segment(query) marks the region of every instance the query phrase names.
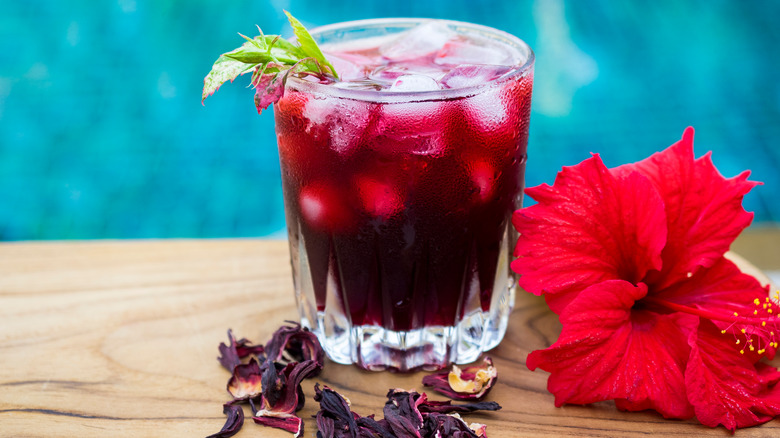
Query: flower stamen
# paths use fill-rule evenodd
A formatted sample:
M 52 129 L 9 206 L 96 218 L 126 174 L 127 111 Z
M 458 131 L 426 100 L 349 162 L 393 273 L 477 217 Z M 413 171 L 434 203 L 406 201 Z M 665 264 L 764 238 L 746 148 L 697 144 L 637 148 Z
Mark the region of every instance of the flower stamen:
M 735 311 L 730 315 L 684 304 L 677 303 L 656 297 L 651 296 L 643 298 L 643 302 L 663 307 L 670 310 L 687 313 L 708 319 L 720 325 L 722 335 L 730 332 L 734 334 L 735 345 L 746 345 L 749 351 L 756 351 L 760 354 L 764 354 L 768 348 L 779 348 L 775 332 L 780 326 L 780 321 L 774 313 L 770 303 L 762 303 L 760 299 L 754 297 L 753 304 L 764 310 L 763 315 L 759 313 L 759 309 L 754 310 L 750 316 L 741 316 Z M 739 352 L 744 354 L 744 349 Z

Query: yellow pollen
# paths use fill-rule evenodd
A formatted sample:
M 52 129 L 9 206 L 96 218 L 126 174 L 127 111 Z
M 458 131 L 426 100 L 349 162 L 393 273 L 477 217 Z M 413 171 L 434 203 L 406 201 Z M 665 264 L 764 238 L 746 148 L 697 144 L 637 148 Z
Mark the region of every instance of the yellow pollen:
M 740 350 L 740 354 L 744 354 L 744 350 Z
M 754 310 L 753 314 L 754 312 L 754 315 L 756 315 L 758 314 L 758 310 Z
M 766 351 L 763 349 L 759 349 L 758 352 L 760 354 L 762 354 Z
M 764 304 L 763 307 L 763 309 L 766 309 L 767 308 L 767 304 Z
M 765 327 L 766 325 L 766 321 L 762 321 L 762 326 Z
M 772 309 L 768 309 L 767 312 L 771 314 L 772 313 L 773 313 Z
M 741 333 L 745 334 L 746 333 L 746 329 L 744 328 L 742 328 L 741 331 Z
M 749 347 L 750 351 L 754 351 L 755 349 L 751 344 Z
M 739 316 L 737 312 L 734 312 L 734 316 Z
M 726 330 L 721 330 L 721 333 L 724 334 L 726 333 Z
M 754 304 L 757 305 L 761 304 L 760 303 L 760 300 L 757 298 L 754 299 Z
M 738 339 L 737 341 L 736 339 L 736 345 L 739 345 L 741 342 L 742 341 Z

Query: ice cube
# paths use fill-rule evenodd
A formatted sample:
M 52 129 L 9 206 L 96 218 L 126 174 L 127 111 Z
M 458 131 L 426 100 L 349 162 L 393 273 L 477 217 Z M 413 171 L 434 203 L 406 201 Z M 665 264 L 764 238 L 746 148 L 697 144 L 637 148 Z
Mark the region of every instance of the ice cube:
M 512 65 L 516 63 L 516 55 L 504 47 L 493 43 L 486 39 L 473 36 L 468 39 L 461 37 L 448 40 L 436 56 L 434 62 L 438 64 L 454 65 L 463 64 Z
M 411 153 L 419 155 L 438 154 L 444 152 L 443 129 L 446 124 L 446 115 L 443 109 L 442 102 L 434 101 L 425 101 L 423 102 L 409 102 L 389 103 L 382 106 L 382 111 L 371 135 L 375 137 L 376 147 L 383 149 L 388 153 L 399 154 Z
M 408 75 L 399 76 L 393 83 L 393 84 L 388 91 L 401 92 L 409 92 L 426 91 L 439 90 L 440 87 L 437 81 L 429 76 L 423 75 L 408 74 Z
M 307 188 L 304 188 L 301 192 L 299 202 L 299 206 L 304 219 L 311 224 L 319 224 L 325 221 L 326 211 L 325 201 L 317 194 L 315 190 Z
M 326 98 L 322 98 L 315 96 L 311 96 L 305 103 L 302 114 L 306 118 L 308 123 L 306 130 L 309 133 L 313 125 L 322 125 L 327 119 L 332 102 Z
M 363 209 L 372 216 L 386 219 L 391 217 L 403 209 L 404 198 L 398 187 L 389 182 L 380 180 L 371 176 L 362 176 L 357 178 L 355 183 Z
M 368 125 L 370 117 L 370 111 L 369 104 L 364 102 L 337 98 L 327 98 L 313 97 L 306 104 L 303 114 L 308 121 L 306 131 L 319 130 L 325 127 L 330 134 L 330 147 L 341 154 L 347 154 L 353 151 L 358 144 L 362 134 Z
M 391 63 L 391 64 L 378 67 L 368 74 L 369 78 L 376 81 L 388 83 L 388 87 L 400 76 L 412 74 L 428 76 L 437 81 L 441 79 L 446 74 L 447 70 L 439 66 L 426 64 L 419 65 L 415 64 L 399 63 Z
M 454 68 L 439 81 L 445 88 L 458 88 L 474 86 L 484 84 L 500 77 L 510 71 L 513 68 L 509 66 L 493 65 L 461 64 Z
M 338 74 L 341 81 L 348 81 L 365 78 L 368 70 L 370 70 L 372 63 L 371 59 L 362 55 L 345 53 L 327 53 L 326 56 L 328 60 L 332 63 Z
M 321 182 L 315 182 L 301 188 L 299 195 L 299 207 L 303 218 L 310 227 L 324 231 L 340 231 L 350 227 L 353 219 L 348 208 L 345 204 L 344 197 L 335 187 Z
M 385 43 L 379 47 L 379 52 L 387 59 L 393 61 L 409 60 L 421 58 L 434 55 L 442 49 L 448 41 L 457 34 L 445 24 L 437 21 L 431 21 L 399 34 L 396 38 Z
M 462 107 L 469 122 L 469 125 L 475 128 L 479 131 L 490 136 L 496 135 L 498 132 L 513 131 L 514 127 L 511 126 L 512 118 L 510 117 L 511 103 L 507 101 L 507 97 L 503 92 L 502 88 L 489 87 L 477 94 L 462 101 Z
M 468 164 L 468 167 L 470 171 L 470 179 L 476 191 L 474 195 L 476 199 L 482 202 L 488 201 L 492 197 L 495 190 L 495 184 L 498 173 L 488 162 L 479 160 Z

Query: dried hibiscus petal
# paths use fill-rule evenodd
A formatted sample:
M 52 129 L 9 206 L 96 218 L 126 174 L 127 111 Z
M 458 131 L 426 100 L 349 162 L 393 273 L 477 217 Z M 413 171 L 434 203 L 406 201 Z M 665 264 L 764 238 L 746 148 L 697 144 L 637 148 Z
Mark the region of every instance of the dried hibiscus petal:
M 388 423 L 384 420 L 379 421 L 375 420 L 373 414 L 365 417 L 360 417 L 356 419 L 359 429 L 359 437 L 366 437 L 395 438 L 395 436 L 389 429 Z
M 244 418 L 243 407 L 229 403 L 223 405 L 223 413 L 227 415 L 226 421 L 220 432 L 210 435 L 205 438 L 226 438 L 234 436 L 241 428 L 243 426 Z
M 385 419 L 395 435 L 401 437 L 421 437 L 420 433 L 424 420 L 423 416 L 418 407 L 419 405 L 427 400 L 427 395 L 422 395 L 414 391 L 407 392 L 402 390 L 395 389 L 389 391 L 387 395 L 388 399 L 384 408 L 384 415 Z
M 303 407 L 304 398 L 302 396 L 301 381 L 305 378 L 310 377 L 321 370 L 320 366 L 316 361 L 310 360 L 302 362 L 293 362 L 287 365 L 279 372 L 275 366 L 269 366 L 265 372 L 269 374 L 275 374 L 275 377 L 266 379 L 274 383 L 268 386 L 263 389 L 263 407 L 258 413 L 258 415 L 265 414 L 276 416 L 281 413 L 292 414 Z
M 268 360 L 276 362 L 300 362 L 308 360 L 314 360 L 322 367 L 324 364 L 325 353 L 315 334 L 306 329 L 301 327 L 299 323 L 286 321 L 293 325 L 287 326 L 282 326 L 272 335 L 271 339 L 266 345 L 265 350 L 268 356 Z
M 454 405 L 449 401 L 429 401 L 420 406 L 420 411 L 425 414 L 428 413 L 467 413 L 480 410 L 495 411 L 500 410 L 501 406 L 496 402 L 483 402 L 467 403 Z
M 263 394 L 266 402 L 271 405 L 276 405 L 281 396 L 285 381 L 285 375 L 283 371 L 286 367 L 284 364 L 277 363 L 268 361 L 269 362 L 264 363 L 262 369 L 262 385 L 264 389 Z
M 257 355 L 261 363 L 266 359 L 262 355 L 264 349 L 262 345 L 251 345 L 250 341 L 244 338 L 236 341 L 231 329 L 228 330 L 229 346 L 221 342 L 218 348 L 221 355 L 217 358 L 223 367 L 232 373 L 235 367 L 241 364 L 241 359 L 251 355 Z
M 431 387 L 438 392 L 448 397 L 458 400 L 480 400 L 484 398 L 497 381 L 497 371 L 490 357 L 485 357 L 482 365 L 469 366 L 461 369 L 457 365 L 453 365 L 451 371 L 444 370 L 424 377 L 422 381 L 425 386 Z
M 396 389 L 390 390 L 387 395 L 388 400 L 384 408 L 384 419 L 376 420 L 371 416 L 362 417 L 350 410 L 349 401 L 339 394 L 326 386 L 322 390 L 317 383 L 315 389 L 315 400 L 320 402 L 321 409 L 317 414 L 318 438 L 450 438 L 487 438 L 484 425 L 476 423 L 469 425 L 462 421 L 458 414 L 452 412 L 472 412 L 478 410 L 497 410 L 501 408 L 496 402 L 486 402 L 452 405 L 450 401 L 442 402 L 428 401 L 426 394 Z
M 471 423 L 470 422 L 469 427 L 479 438 L 487 438 L 487 426 L 486 424 L 476 423 Z
M 257 397 L 262 394 L 261 369 L 256 360 L 253 358 L 246 364 L 238 364 L 233 370 L 233 375 L 227 383 L 227 390 L 235 400 L 245 400 Z
M 295 437 L 299 437 L 303 435 L 304 427 L 304 423 L 302 419 L 294 415 L 276 417 L 276 416 L 267 416 L 253 416 L 253 420 L 258 424 L 277 428 L 285 430 L 294 434 Z
M 308 360 L 303 362 L 292 362 L 280 369 L 274 364 L 269 365 L 264 371 L 263 380 L 268 384 L 263 388 L 262 408 L 256 412 L 253 418 L 256 423 L 279 428 L 293 432 L 298 436 L 303 433 L 303 422 L 294 413 L 303 407 L 305 400 L 300 384 L 303 379 L 311 376 L 321 370 L 321 366 L 316 361 Z
M 426 416 L 424 437 L 471 438 L 475 438 L 486 437 L 484 430 L 484 425 L 474 423 L 473 425 L 477 430 L 481 430 L 481 435 L 476 433 L 473 427 L 463 421 L 461 417 L 457 414 L 447 414 L 431 413 Z
M 318 429 L 323 433 L 325 437 L 334 436 L 336 430 L 357 432 L 358 428 L 355 418 L 355 414 L 350 410 L 349 402 L 343 397 L 335 391 L 326 386 L 320 389 L 318 382 L 315 386 L 315 393 L 314 400 L 320 403 L 320 409 L 317 415 L 317 421 Z

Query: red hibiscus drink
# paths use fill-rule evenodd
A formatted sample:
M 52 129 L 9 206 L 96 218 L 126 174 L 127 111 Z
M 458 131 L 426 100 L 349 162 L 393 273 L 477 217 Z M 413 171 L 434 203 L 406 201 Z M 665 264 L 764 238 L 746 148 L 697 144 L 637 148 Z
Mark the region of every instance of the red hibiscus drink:
M 341 77 L 331 82 L 289 76 L 283 97 L 274 106 L 295 289 L 303 324 L 316 332 L 330 358 L 339 363 L 354 363 L 366 369 L 412 370 L 472 362 L 502 340 L 513 304 L 515 281 L 509 268 L 513 235 L 509 216 L 521 205 L 533 74 L 533 53 L 525 43 L 506 33 L 477 25 L 445 21 L 394 19 L 345 23 L 315 29 L 311 32 Z

